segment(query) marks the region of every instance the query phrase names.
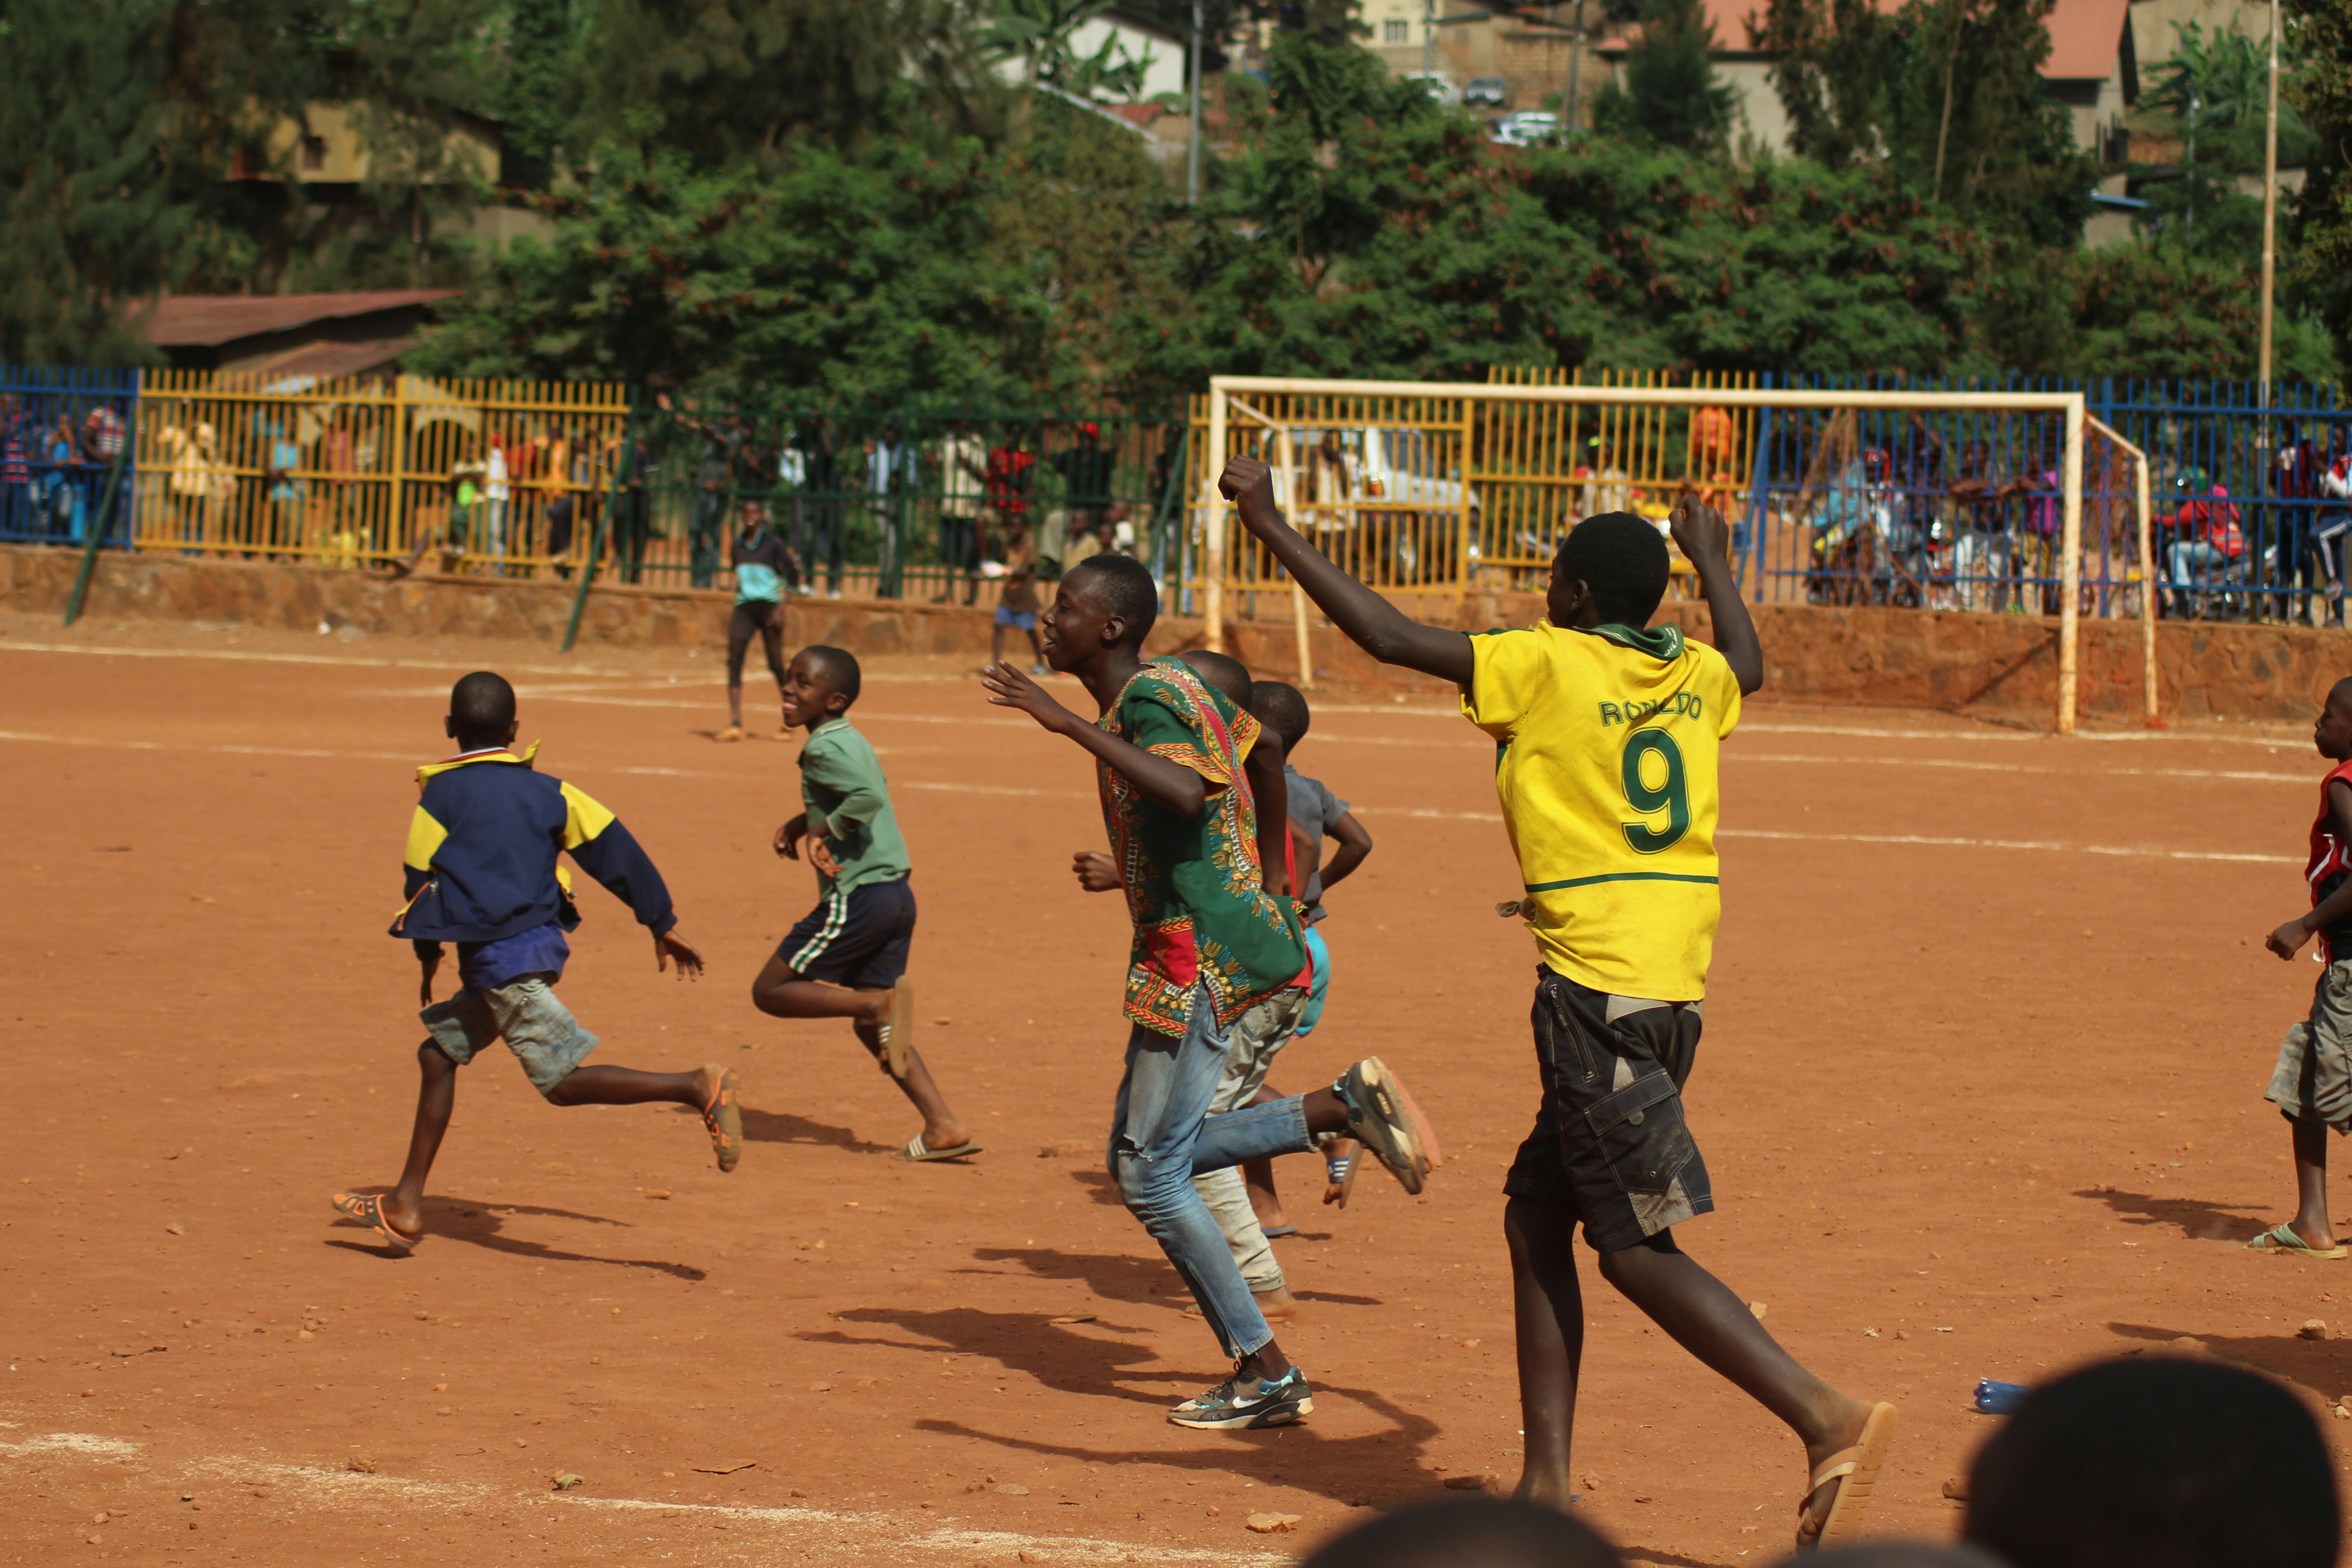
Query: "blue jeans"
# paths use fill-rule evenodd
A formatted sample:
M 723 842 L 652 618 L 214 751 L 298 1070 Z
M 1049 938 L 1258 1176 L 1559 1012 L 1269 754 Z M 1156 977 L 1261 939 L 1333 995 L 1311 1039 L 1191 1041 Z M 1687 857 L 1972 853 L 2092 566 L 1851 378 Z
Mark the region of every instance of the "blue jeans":
M 1185 1036 L 1178 1039 L 1141 1026 L 1131 1027 L 1123 1079 L 1117 1098 L 1109 1145 L 1109 1167 L 1125 1202 L 1175 1267 L 1229 1356 L 1238 1359 L 1260 1350 L 1274 1338 L 1246 1286 L 1216 1220 L 1192 1184 L 1192 1175 L 1264 1156 L 1312 1150 L 1300 1096 L 1208 1117 L 1228 1054 L 1228 1031 L 1216 1026 L 1211 994 L 1204 985 L 1194 992 Z

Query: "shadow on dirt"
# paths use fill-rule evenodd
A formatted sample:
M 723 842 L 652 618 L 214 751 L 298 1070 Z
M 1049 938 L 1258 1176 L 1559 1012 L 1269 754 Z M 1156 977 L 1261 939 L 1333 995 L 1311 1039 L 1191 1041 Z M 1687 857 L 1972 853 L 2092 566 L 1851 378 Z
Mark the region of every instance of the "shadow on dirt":
M 2352 1392 L 2352 1342 L 2303 1339 L 2293 1333 L 2275 1335 L 2234 1335 L 2190 1332 L 2174 1328 L 2110 1321 L 2108 1331 L 2122 1339 L 2141 1341 L 2147 1350 L 2194 1355 L 2202 1353 L 2221 1361 L 2233 1363 L 2300 1385 L 2331 1403 Z
M 960 1423 L 933 1419 L 917 1421 L 917 1429 L 968 1438 L 1009 1450 L 1109 1466 L 1139 1463 L 1298 1488 L 1352 1507 L 1389 1508 L 1443 1494 L 1440 1476 L 1422 1467 L 1423 1448 L 1441 1430 L 1435 1424 L 1368 1391 L 1318 1384 L 1317 1400 L 1351 1400 L 1386 1418 L 1394 1429 L 1351 1437 L 1328 1437 L 1310 1422 L 1303 1426 L 1219 1434 L 1220 1447 L 1189 1451 L 1097 1449 L 1072 1444 L 1055 1444 L 991 1433 Z
M 1166 1392 L 1148 1392 L 1122 1386 L 1126 1383 L 1167 1384 L 1171 1377 L 1155 1349 L 1103 1336 L 1145 1332 L 1140 1326 L 1094 1321 L 1086 1324 L 1055 1325 L 1037 1314 L 992 1312 L 972 1308 L 907 1309 L 870 1308 L 835 1313 L 839 1322 L 886 1325 L 929 1342 L 816 1330 L 796 1336 L 807 1342 L 895 1348 L 935 1356 L 944 1350 L 992 1359 L 1007 1369 L 1025 1373 L 1055 1391 L 1160 1405 L 1173 1402 Z M 951 1386 L 961 1400 L 978 1380 L 956 1380 Z
M 2241 1205 L 2221 1205 L 2189 1196 L 2162 1196 L 2106 1187 L 2080 1189 L 2072 1195 L 2104 1204 L 2126 1222 L 2142 1226 L 2171 1226 L 2184 1238 L 2206 1240 L 2245 1240 L 2260 1231 L 2259 1211 Z
M 895 1151 L 898 1146 L 866 1141 L 848 1129 L 817 1121 L 788 1112 L 767 1111 L 744 1105 L 740 1112 L 746 1141 L 831 1147 L 858 1153 L 882 1153 Z
M 708 1278 L 705 1269 L 664 1260 L 604 1258 L 571 1252 L 501 1235 L 504 1219 L 512 1216 L 549 1217 L 633 1229 L 629 1223 L 604 1216 L 551 1207 L 450 1197 L 426 1198 L 426 1239 L 463 1242 L 509 1255 L 546 1262 L 576 1262 L 651 1270 L 692 1282 Z M 373 1234 L 353 1221 L 343 1221 L 343 1233 L 328 1243 L 337 1247 L 389 1256 L 404 1256 L 379 1239 L 373 1243 L 353 1239 L 355 1233 Z

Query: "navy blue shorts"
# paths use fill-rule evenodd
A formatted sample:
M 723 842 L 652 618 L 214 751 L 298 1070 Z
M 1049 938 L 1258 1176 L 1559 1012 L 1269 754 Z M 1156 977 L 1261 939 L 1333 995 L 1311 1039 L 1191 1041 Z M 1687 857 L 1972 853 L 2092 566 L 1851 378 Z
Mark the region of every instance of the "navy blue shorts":
M 801 978 L 859 988 L 887 988 L 895 985 L 906 971 L 917 914 L 916 902 L 908 880 L 865 884 L 845 893 L 837 890 L 828 895 L 792 930 L 777 950 L 777 956 Z

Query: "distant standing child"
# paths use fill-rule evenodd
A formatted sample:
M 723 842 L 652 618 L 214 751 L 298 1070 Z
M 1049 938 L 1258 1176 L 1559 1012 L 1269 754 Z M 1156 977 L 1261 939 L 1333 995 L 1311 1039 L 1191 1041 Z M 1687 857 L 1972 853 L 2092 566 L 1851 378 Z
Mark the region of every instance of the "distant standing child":
M 1109 1163 L 1124 1201 L 1171 1261 L 1235 1368 L 1225 1382 L 1168 1411 L 1171 1422 L 1194 1428 L 1246 1428 L 1293 1424 L 1313 1410 L 1308 1382 L 1279 1347 L 1191 1177 L 1261 1155 L 1313 1149 L 1318 1134 L 1350 1130 L 1414 1193 L 1428 1167 L 1425 1130 L 1395 1077 L 1375 1058 L 1358 1062 L 1329 1089 L 1213 1117 L 1208 1110 L 1227 1063 L 1230 1030 L 1256 1002 L 1297 984 L 1306 956 L 1279 861 L 1263 872 L 1260 810 L 1270 816 L 1276 856 L 1285 833 L 1278 742 L 1181 662 L 1140 657 L 1159 606 L 1150 573 L 1132 558 L 1107 553 L 1064 575 L 1044 623 L 1045 656 L 1054 668 L 1076 676 L 1098 708 L 1098 721 L 1086 721 L 1011 665 L 1000 664 L 983 677 L 991 703 L 1019 710 L 1094 756 L 1107 826 L 1133 927 L 1124 1012 L 1130 1032 L 1108 1140 Z
M 816 645 L 798 651 L 784 674 L 782 716 L 787 729 L 804 728 L 809 736 L 798 758 L 804 810 L 777 829 L 772 846 L 779 856 L 799 859 L 803 843 L 819 881 L 819 903 L 787 936 L 754 981 L 751 999 L 761 1011 L 781 1017 L 849 1017 L 856 1037 L 924 1118 L 924 1128 L 895 1157 L 914 1162 L 957 1159 L 982 1152 L 947 1105 L 913 1044 L 913 990 L 905 977 L 916 921 L 908 858 L 877 754 L 846 716 L 861 691 L 861 670 L 854 656 L 839 648 Z
M 1314 975 L 1307 1010 L 1292 1037 L 1304 1039 L 1317 1027 L 1327 1000 L 1331 973 L 1330 960 L 1320 926 L 1327 913 L 1321 901 L 1325 891 L 1351 875 L 1370 853 L 1374 842 L 1348 806 L 1318 780 L 1297 773 L 1294 761 L 1309 731 L 1312 717 L 1306 698 L 1297 688 L 1280 681 L 1255 681 L 1248 704 L 1251 713 L 1284 739 L 1286 757 L 1286 802 L 1302 890 L 1303 920 Z M 1252 1162 L 1243 1167 L 1254 1210 L 1269 1237 L 1295 1234 L 1297 1227 L 1286 1221 L 1273 1183 L 1272 1161 Z M 1345 1205 L 1353 1144 L 1336 1139 L 1325 1146 L 1328 1181 L 1323 1202 Z M 1327 866 L 1320 858 L 1326 837 L 1340 846 Z
M 715 739 L 730 742 L 745 739 L 741 710 L 742 674 L 748 646 L 755 635 L 761 640 L 769 668 L 782 695 L 786 679 L 782 650 L 784 629 L 783 600 L 788 585 L 799 581 L 798 563 L 786 542 L 768 527 L 766 506 L 758 502 L 745 502 L 743 529 L 732 546 L 732 567 L 736 581 L 736 601 L 730 621 L 727 673 L 730 723 Z M 790 739 L 790 725 L 778 731 L 777 740 Z
M 1519 901 L 1540 957 L 1532 1019 L 1541 1091 L 1534 1124 L 1507 1175 L 1504 1226 L 1513 1266 L 1525 1456 L 1518 1496 L 1565 1509 L 1570 1498 L 1570 1447 L 1586 1321 L 1572 1237 L 1580 1222 L 1603 1276 L 1670 1336 L 1790 1426 L 1804 1443 L 1809 1476 L 1798 1507 L 1797 1544 L 1843 1544 L 1859 1530 L 1894 1433 L 1895 1407 L 1849 1399 L 1794 1362 L 1735 1294 L 1679 1249 L 1672 1227 L 1714 1209 L 1706 1172 L 1685 1122 L 1679 1093 L 1693 1066 L 1719 906 L 1717 748 L 1764 676 L 1760 644 L 1728 565 L 1728 529 L 1713 509 L 1687 500 L 1674 509 L 1671 528 L 1704 589 L 1719 649 L 1686 641 L 1674 626 L 1647 627 L 1669 582 L 1669 553 L 1652 522 L 1624 510 L 1585 518 L 1562 542 L 1553 563 L 1546 618 L 1528 628 L 1475 636 L 1415 622 L 1326 559 L 1281 517 L 1266 464 L 1235 458 L 1219 480 L 1244 523 L 1343 633 L 1376 658 L 1456 683 L 1465 716 L 1498 742 L 1496 787 L 1524 882 Z
M 2284 961 L 2315 935 L 2322 965 L 2307 1017 L 2288 1029 L 2266 1096 L 2289 1121 L 2300 1201 L 2296 1216 L 2268 1230 L 2247 1244 L 2254 1249 L 2322 1258 L 2343 1258 L 2348 1250 L 2334 1236 L 2326 1196 L 2327 1134 L 2352 1131 L 2352 677 L 2333 686 L 2315 726 L 2314 743 L 2320 755 L 2336 765 L 2321 781 L 2319 810 L 2310 830 L 2306 879 L 2313 907 L 2307 914 L 2281 926 L 2266 937 L 2266 946 Z
M 1006 630 L 1018 629 L 1027 637 L 1033 649 L 1032 674 L 1042 674 L 1045 670 L 1037 626 L 1035 580 L 1037 555 L 1024 516 L 1013 513 L 1005 518 L 1004 552 L 1006 572 L 993 620 L 991 665 L 1002 664 Z
M 700 1111 L 722 1173 L 735 1169 L 742 1147 L 737 1073 L 714 1063 L 697 1071 L 662 1074 L 582 1063 L 598 1044 L 553 994 L 571 951 L 564 934 L 580 921 L 557 858 L 562 851 L 629 907 L 651 933 L 658 970 L 676 960 L 680 979 L 699 977 L 703 959 L 675 931 L 676 919 L 664 882 L 646 854 L 611 812 L 574 786 L 533 770 L 536 745 L 519 754 L 510 748 L 519 730 L 512 687 L 494 672 L 474 672 L 455 684 L 444 728 L 460 752 L 418 771 L 422 796 L 412 819 L 404 860 L 407 900 L 390 932 L 412 941 L 423 972 L 420 994 L 428 1037 L 416 1049 L 422 1080 L 407 1165 L 392 1194 L 334 1194 L 332 1206 L 404 1252 L 423 1239 L 423 1187 L 452 1115 L 457 1070 L 502 1037 L 535 1087 L 551 1105 L 675 1103 Z M 460 989 L 447 1002 L 431 1002 L 445 941 L 457 942 Z

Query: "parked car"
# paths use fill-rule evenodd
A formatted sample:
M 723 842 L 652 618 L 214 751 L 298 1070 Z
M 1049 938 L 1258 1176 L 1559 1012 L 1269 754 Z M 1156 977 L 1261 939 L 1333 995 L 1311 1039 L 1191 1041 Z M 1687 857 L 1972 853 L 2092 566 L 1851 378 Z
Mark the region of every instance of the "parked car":
M 1422 86 L 1434 101 L 1447 108 L 1461 107 L 1465 101 L 1465 91 L 1444 72 L 1411 72 L 1402 79 Z
M 1489 122 L 1489 141 L 1498 145 L 1512 146 L 1530 146 L 1547 144 L 1557 141 L 1561 128 L 1559 115 L 1540 110 L 1522 110 L 1505 114 Z
M 1465 105 L 1475 107 L 1507 108 L 1509 101 L 1509 90 L 1507 79 L 1497 76 L 1473 78 L 1463 91 L 1461 100 Z

